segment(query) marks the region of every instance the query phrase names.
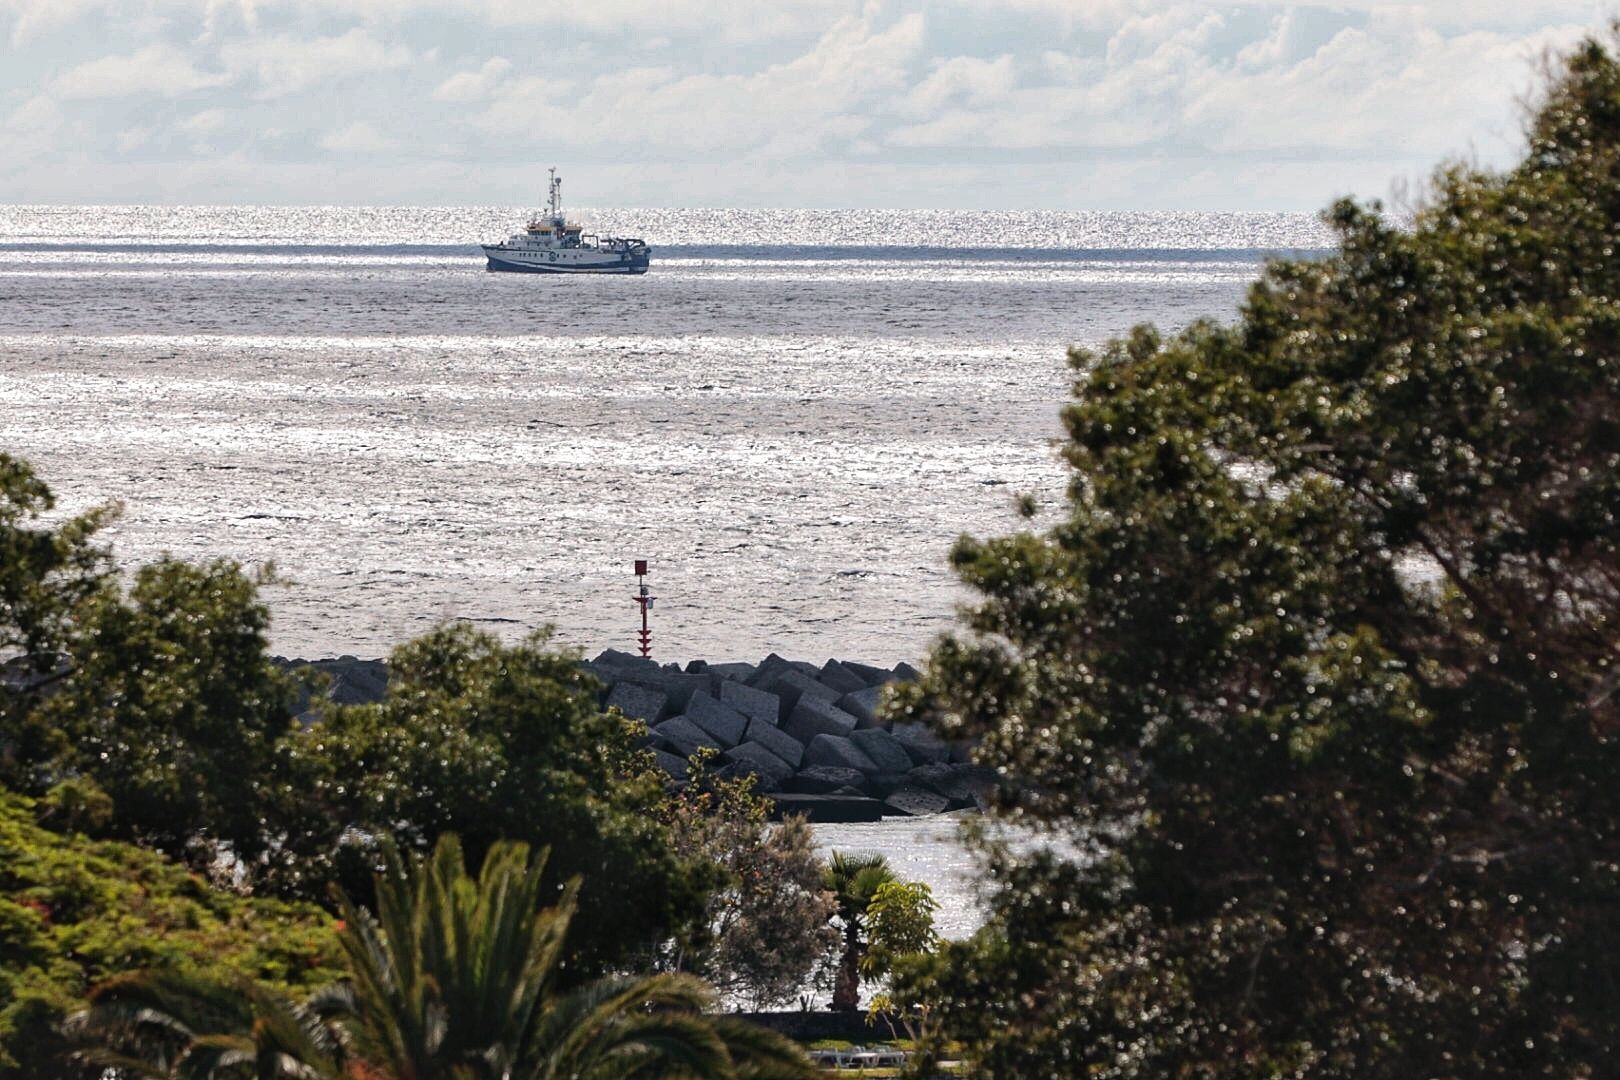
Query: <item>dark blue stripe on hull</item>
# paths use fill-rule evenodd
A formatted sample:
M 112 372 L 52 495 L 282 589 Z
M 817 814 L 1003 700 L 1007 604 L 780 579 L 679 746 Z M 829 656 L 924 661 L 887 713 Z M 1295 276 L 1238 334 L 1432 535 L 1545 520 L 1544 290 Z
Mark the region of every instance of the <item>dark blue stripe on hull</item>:
M 615 263 L 584 267 L 562 265 L 549 263 L 543 264 L 506 261 L 486 253 L 488 271 L 573 275 L 578 274 L 642 274 L 648 271 L 650 259 L 633 260 L 627 263 Z

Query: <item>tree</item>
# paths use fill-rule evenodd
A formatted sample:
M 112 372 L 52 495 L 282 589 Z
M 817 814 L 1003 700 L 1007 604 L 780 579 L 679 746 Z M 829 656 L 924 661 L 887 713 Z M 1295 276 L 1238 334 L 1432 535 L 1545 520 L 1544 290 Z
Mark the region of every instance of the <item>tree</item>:
M 931 888 L 924 882 L 891 881 L 880 885 L 874 890 L 865 915 L 868 944 L 859 964 L 861 975 L 868 979 L 880 978 L 889 974 L 901 960 L 932 951 L 938 943 L 933 916 L 939 905 L 933 898 Z
M 111 799 L 112 809 L 104 830 L 110 836 L 133 840 L 208 869 L 225 853 L 248 869 L 266 852 L 278 742 L 294 732 L 295 683 L 268 658 L 269 613 L 257 594 L 264 579 L 225 559 L 194 565 L 166 558 L 137 570 L 126 594 L 107 588 L 80 606 L 63 676 L 53 693 L 34 708 L 34 721 L 51 731 L 57 751 L 32 763 L 33 790 L 76 778 L 91 781 Z
M 72 1060 L 90 1070 L 137 1077 L 174 1077 L 183 1080 L 220 1080 L 244 1076 L 257 1080 L 345 1080 L 356 1075 L 347 1033 L 335 1018 L 353 1007 L 346 987 L 338 986 L 318 992 L 301 1005 L 273 991 L 244 980 L 225 983 L 175 972 L 139 971 L 119 975 L 92 990 L 88 1007 L 64 1025 L 71 1041 L 88 1048 L 75 1053 Z
M 932 716 L 949 737 L 981 737 L 980 760 L 1004 772 L 996 813 L 1034 834 L 1019 851 L 983 841 L 997 886 L 988 930 L 903 978 L 901 990 L 927 999 L 988 1075 L 1599 1075 L 1620 1050 L 1619 926 L 1612 916 L 1620 881 L 1620 367 L 1620 64 L 1592 41 L 1573 53 L 1531 124 L 1525 162 L 1501 175 L 1456 166 L 1443 172 L 1408 228 L 1347 201 L 1328 214 L 1340 247 L 1327 259 L 1271 263 L 1231 327 L 1202 323 L 1168 339 L 1145 327 L 1096 356 L 1076 351 L 1077 401 L 1066 412 L 1072 473 L 1067 520 L 1045 533 L 958 542 L 952 560 L 981 597 L 964 636 L 937 646 L 923 688 L 898 707 Z
M 0 451 L 0 782 L 22 787 L 18 779 L 29 775 L 31 763 L 51 756 L 61 745 L 56 733 L 32 719 L 32 710 L 64 673 L 62 655 L 75 635 L 74 622 L 80 607 L 109 588 L 111 566 L 106 550 L 94 542 L 96 533 L 117 515 L 117 507 L 105 506 L 71 518 L 52 527 L 40 527 L 39 518 L 56 507 L 53 494 L 27 463 Z
M 431 857 L 406 864 L 391 852 L 376 887 L 376 918 L 340 897 L 347 926 L 342 938 L 354 978 L 359 1052 L 388 1075 L 416 1080 L 491 1077 L 533 1078 L 540 1080 L 648 1075 L 733 1076 L 740 1064 L 785 1077 L 808 1077 L 810 1064 L 791 1042 L 715 1022 L 700 1013 L 713 1002 L 709 988 L 687 975 L 665 974 L 646 977 L 608 976 L 571 990 L 560 990 L 565 940 L 578 898 L 577 880 L 568 884 L 554 907 L 540 908 L 541 899 L 554 891 L 543 884 L 545 856 L 530 860 L 525 844 L 492 845 L 476 881 L 464 874 L 460 844 L 449 836 L 440 839 Z
M 377 705 L 328 706 L 306 732 L 283 741 L 275 802 L 289 807 L 287 833 L 276 845 L 283 864 L 270 868 L 277 887 L 305 896 L 334 880 L 363 901 L 369 897 L 379 837 L 391 834 L 404 852 L 427 853 L 441 834 L 456 832 L 474 860 L 505 838 L 548 847 L 557 881 L 580 875 L 585 892 L 574 928 L 572 970 L 581 979 L 686 929 L 701 917 L 707 869 L 679 859 L 660 819 L 662 777 L 635 747 L 637 727 L 597 708 L 595 682 L 567 655 L 547 649 L 544 634 L 510 646 L 464 625 L 440 628 L 393 651 L 387 698 Z
M 348 981 L 324 990 L 302 1006 L 248 983 L 229 985 L 138 973 L 97 988 L 91 1007 L 75 1019 L 76 1033 L 102 1047 L 82 1055 L 90 1063 L 153 1075 L 310 1080 L 364 1076 L 397 1080 L 603 1080 L 632 1076 L 688 1076 L 696 1080 L 807 1080 L 814 1073 L 801 1050 L 781 1037 L 701 1012 L 713 1002 L 709 988 L 687 975 L 608 976 L 569 990 L 560 974 L 569 961 L 565 943 L 579 894 L 577 879 L 558 892 L 546 883 L 544 854 L 531 859 L 526 845 L 501 842 L 490 847 L 477 878 L 467 875 L 458 839 L 446 834 L 427 857 L 404 859 L 391 844 L 384 844 L 385 866 L 374 884 L 375 914 L 334 889 L 344 921 L 338 934 L 347 960 Z
M 67 1066 L 59 1023 L 84 1006 L 90 988 L 131 969 L 152 970 L 168 977 L 230 983 L 246 978 L 271 989 L 302 990 L 327 982 L 337 974 L 341 958 L 331 918 L 314 905 L 250 898 L 210 886 L 204 879 L 158 854 L 127 843 L 95 840 L 42 827 L 36 818 L 50 812 L 50 806 L 0 789 L 0 1080 L 46 1080 L 83 1074 Z
M 832 1008 L 839 1011 L 853 1011 L 858 1008 L 861 961 L 867 950 L 866 921 L 869 905 L 880 887 L 898 881 L 883 855 L 851 854 L 833 851 L 825 871 L 824 884 L 836 902 L 836 913 L 842 928 L 843 946 L 835 974 Z
M 675 966 L 701 976 L 727 998 L 745 1000 L 758 1010 L 794 1000 L 836 949 L 840 935 L 829 923 L 835 911 L 833 898 L 823 885 L 823 865 L 814 851 L 814 837 L 803 816 L 789 816 L 773 827 L 769 823 L 772 801 L 753 792 L 753 778 L 723 779 L 709 771 L 705 757 L 693 757 L 687 784 L 668 798 L 664 811 L 676 852 L 689 861 L 712 863 L 720 877 L 710 890 L 700 931 L 682 945 Z

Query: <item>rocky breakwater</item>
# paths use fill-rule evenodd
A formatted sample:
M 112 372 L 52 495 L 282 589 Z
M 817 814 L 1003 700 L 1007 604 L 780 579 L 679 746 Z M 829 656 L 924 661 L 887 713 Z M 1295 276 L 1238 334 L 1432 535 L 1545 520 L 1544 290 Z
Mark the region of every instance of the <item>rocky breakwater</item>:
M 674 784 L 686 782 L 689 757 L 708 747 L 722 776 L 754 775 L 758 790 L 771 796 L 779 814 L 802 813 L 819 822 L 875 821 L 888 816 L 918 816 L 981 806 L 994 780 L 992 773 L 969 762 L 969 746 L 945 743 L 922 724 L 889 722 L 879 716 L 879 701 L 887 683 L 917 678 L 916 670 L 903 663 L 891 669 L 832 659 L 819 666 L 771 654 L 758 664 L 691 662 L 682 668 L 611 649 L 580 665 L 602 683 L 600 703 L 648 724 L 647 744 Z M 323 695 L 340 704 L 366 704 L 383 699 L 389 675 L 385 662 L 346 656 L 334 659 L 278 661 L 290 669 L 315 669 L 328 677 Z M 307 696 L 298 709 L 306 723 L 314 718 Z
M 888 669 L 833 659 L 819 666 L 772 655 L 757 664 L 694 661 L 681 668 L 610 649 L 582 665 L 604 684 L 602 703 L 649 724 L 649 744 L 658 762 L 678 784 L 686 778 L 688 758 L 706 747 L 716 754 L 721 774 L 755 776 L 757 789 L 775 799 L 778 814 L 803 813 L 815 821 L 872 821 L 886 816 L 931 814 L 980 806 L 994 777 L 970 762 L 968 745 L 946 743 L 921 724 L 889 722 L 878 714 L 884 685 L 918 676 L 907 663 Z

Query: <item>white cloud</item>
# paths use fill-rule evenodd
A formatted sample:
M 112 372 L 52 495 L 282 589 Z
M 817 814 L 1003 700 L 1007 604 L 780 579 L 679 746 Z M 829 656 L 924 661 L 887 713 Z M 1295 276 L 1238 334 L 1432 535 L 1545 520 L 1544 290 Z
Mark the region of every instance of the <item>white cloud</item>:
M 496 57 L 487 61 L 475 71 L 457 73 L 442 82 L 434 92 L 433 97 L 437 100 L 453 102 L 471 102 L 487 98 L 512 67 L 511 62 L 503 57 Z
M 398 141 L 384 134 L 368 123 L 358 122 L 327 132 L 320 140 L 321 147 L 333 153 L 349 155 L 366 155 L 392 151 L 398 148 Z
M 270 99 L 290 95 L 330 82 L 356 78 L 406 66 L 412 61 L 412 51 L 406 46 L 382 42 L 365 29 L 355 28 L 337 36 L 302 39 L 283 34 L 256 37 L 227 43 L 220 50 L 226 66 L 233 72 L 256 80 L 258 99 Z
M 190 115 L 179 122 L 179 127 L 183 130 L 197 134 L 210 134 L 219 132 L 229 125 L 229 113 L 223 109 L 215 108 L 201 111 Z
M 224 74 L 201 71 L 185 53 L 168 45 L 156 44 L 130 54 L 107 56 L 75 66 L 54 79 L 50 87 L 56 96 L 65 100 L 78 100 L 151 95 L 174 97 L 221 85 L 228 80 Z
M 478 122 L 488 132 L 513 136 L 537 130 L 583 130 L 607 132 L 621 144 L 683 155 L 723 151 L 747 152 L 760 157 L 793 156 L 809 152 L 830 140 L 851 137 L 869 126 L 884 97 L 903 90 L 923 38 L 922 16 L 909 14 L 881 27 L 876 7 L 871 5 L 860 15 L 837 20 L 803 55 L 748 75 L 681 74 L 668 67 L 608 70 L 578 88 L 545 76 L 508 81 Z

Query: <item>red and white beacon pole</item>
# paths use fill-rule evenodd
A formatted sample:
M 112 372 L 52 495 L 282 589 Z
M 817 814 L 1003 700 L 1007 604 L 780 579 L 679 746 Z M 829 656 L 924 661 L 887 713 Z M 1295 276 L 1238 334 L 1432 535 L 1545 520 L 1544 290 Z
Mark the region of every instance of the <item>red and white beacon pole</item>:
M 648 572 L 648 561 L 644 559 L 634 560 L 634 572 L 638 579 L 638 592 L 635 598 L 640 608 L 641 626 L 638 636 L 641 656 L 648 659 L 651 655 L 651 634 L 648 617 L 655 599 L 651 594 L 645 579 Z

